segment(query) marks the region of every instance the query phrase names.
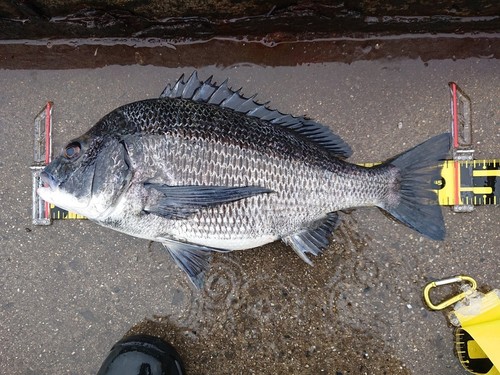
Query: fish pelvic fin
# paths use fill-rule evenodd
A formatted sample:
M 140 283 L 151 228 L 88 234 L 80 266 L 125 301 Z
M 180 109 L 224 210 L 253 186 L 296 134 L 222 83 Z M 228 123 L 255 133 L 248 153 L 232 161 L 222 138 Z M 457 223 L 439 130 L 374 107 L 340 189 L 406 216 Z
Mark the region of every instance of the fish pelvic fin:
M 328 246 L 329 242 L 329 238 L 338 225 L 339 221 L 338 213 L 334 212 L 331 212 L 324 218 L 314 223 L 311 227 L 284 237 L 282 238 L 283 242 L 292 247 L 292 248 L 299 256 L 303 260 L 310 265 L 312 265 L 312 261 L 308 258 L 307 253 L 317 256 L 322 250 Z
M 213 248 L 205 246 L 184 242 L 167 239 L 162 240 L 163 246 L 172 257 L 177 265 L 185 272 L 191 282 L 197 289 L 201 289 L 204 283 L 205 273 L 209 267 L 211 256 L 213 252 L 226 252 L 227 250 Z
M 438 199 L 434 182 L 440 178 L 440 172 L 441 164 L 445 159 L 449 152 L 451 144 L 451 137 L 449 132 L 436 136 L 393 158 L 383 164 L 381 168 L 392 168 L 394 176 L 385 199 L 378 206 L 387 212 L 399 221 L 423 235 L 434 240 L 443 240 L 445 236 L 445 226 L 441 208 L 438 204 Z

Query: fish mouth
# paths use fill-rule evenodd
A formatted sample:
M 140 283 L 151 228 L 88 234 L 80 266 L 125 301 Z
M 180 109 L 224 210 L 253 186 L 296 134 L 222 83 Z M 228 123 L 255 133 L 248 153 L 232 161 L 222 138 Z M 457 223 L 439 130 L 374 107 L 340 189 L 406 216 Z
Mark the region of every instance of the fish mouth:
M 49 173 L 45 171 L 43 171 L 40 173 L 40 177 L 41 179 L 44 183 L 46 185 L 51 189 L 49 190 L 54 190 L 59 186 L 60 182 L 59 180 Z

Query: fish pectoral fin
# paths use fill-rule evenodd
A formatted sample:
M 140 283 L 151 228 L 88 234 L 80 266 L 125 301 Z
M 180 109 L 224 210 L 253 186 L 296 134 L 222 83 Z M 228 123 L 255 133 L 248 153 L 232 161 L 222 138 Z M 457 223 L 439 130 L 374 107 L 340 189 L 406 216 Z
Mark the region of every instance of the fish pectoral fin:
M 198 290 L 203 286 L 205 272 L 209 266 L 211 255 L 214 252 L 224 252 L 227 250 L 218 249 L 195 244 L 182 242 L 173 240 L 163 240 L 162 244 L 174 260 L 177 265 L 188 275 L 190 280 Z
M 328 213 L 325 218 L 318 221 L 310 228 L 302 230 L 301 231 L 282 238 L 282 241 L 291 247 L 299 256 L 303 260 L 310 265 L 312 265 L 312 261 L 305 254 L 310 253 L 316 256 L 325 248 L 329 245 L 329 237 L 339 224 L 339 217 L 336 212 Z
M 255 186 L 232 187 L 218 186 L 196 186 L 192 185 L 186 186 L 172 186 L 163 184 L 151 183 L 144 183 L 145 187 L 154 189 L 164 194 L 154 205 L 145 207 L 144 211 L 148 213 L 153 213 L 171 219 L 185 219 L 205 208 L 224 204 L 261 194 L 270 193 L 274 191 L 266 188 Z

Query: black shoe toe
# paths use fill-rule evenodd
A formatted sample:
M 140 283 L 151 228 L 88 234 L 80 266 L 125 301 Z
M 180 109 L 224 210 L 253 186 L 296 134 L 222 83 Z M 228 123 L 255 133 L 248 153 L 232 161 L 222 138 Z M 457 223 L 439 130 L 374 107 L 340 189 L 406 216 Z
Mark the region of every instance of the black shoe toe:
M 145 335 L 135 335 L 123 339 L 114 345 L 108 356 L 103 363 L 97 375 L 185 375 L 184 367 L 180 357 L 176 351 L 171 345 L 156 337 Z

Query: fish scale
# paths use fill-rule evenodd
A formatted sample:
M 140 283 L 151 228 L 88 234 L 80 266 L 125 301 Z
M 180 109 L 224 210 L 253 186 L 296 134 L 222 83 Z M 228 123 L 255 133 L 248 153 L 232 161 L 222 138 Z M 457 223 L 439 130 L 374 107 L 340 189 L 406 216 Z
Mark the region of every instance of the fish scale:
M 351 164 L 343 159 L 352 153 L 348 145 L 327 128 L 305 117 L 295 117 L 269 108 L 230 89 L 226 83 L 218 85 L 208 80 L 202 83 L 194 73 L 186 82 L 182 77 L 172 88 L 167 87 L 159 99 L 150 99 L 124 105 L 105 116 L 86 133 L 68 144 L 63 152 L 46 167 L 39 177 L 47 184 L 37 192 L 44 200 L 85 216 L 101 225 L 138 237 L 160 242 L 196 286 L 200 287 L 212 252 L 251 249 L 281 238 L 307 263 L 311 263 L 308 254 L 317 255 L 328 245 L 328 238 L 338 224 L 338 210 L 362 206 L 378 206 L 406 225 L 433 239 L 443 239 L 444 223 L 436 194 L 432 191 L 433 171 L 448 152 L 450 145 L 449 134 L 438 135 L 379 166 L 369 168 Z
M 333 178 L 322 170 L 289 160 L 270 156 L 255 150 L 243 150 L 241 146 L 214 141 L 194 140 L 189 143 L 179 137 L 167 137 L 164 144 L 155 144 L 148 146 L 156 150 L 166 150 L 165 158 L 156 164 L 161 167 L 168 166 L 168 171 L 154 171 L 153 175 L 160 174 L 169 175 L 169 180 L 157 182 L 173 185 L 197 185 L 264 186 L 276 192 L 267 196 L 253 197 L 226 205 L 207 209 L 182 222 L 174 222 L 173 228 L 168 227 L 169 234 L 177 239 L 190 240 L 202 238 L 214 241 L 221 239 L 227 240 L 242 239 L 269 234 L 278 239 L 283 233 L 283 228 L 287 228 L 289 233 L 295 232 L 308 223 L 319 219 L 331 211 L 346 208 L 336 202 L 343 202 L 342 192 L 347 190 L 341 186 L 343 181 L 350 183 L 350 179 Z M 235 215 L 243 221 L 233 227 L 223 228 L 223 233 L 215 230 L 207 219 Z M 217 155 L 224 155 L 224 163 L 227 167 L 225 173 L 217 173 L 204 165 L 208 160 L 220 160 Z M 184 155 L 182 164 L 177 163 L 178 155 Z M 266 169 L 257 169 L 256 164 L 266 165 Z M 339 191 L 341 196 L 335 196 L 332 191 Z M 134 160 L 134 164 L 141 164 L 140 160 Z M 325 187 L 312 190 L 312 186 Z M 167 224 L 161 224 L 162 228 L 167 228 Z M 139 155 L 149 154 L 146 150 Z M 363 188 L 363 179 L 359 182 Z M 187 155 L 186 149 L 192 150 Z M 377 195 L 379 191 L 373 190 Z
M 240 209 L 235 215 L 242 219 L 245 226 L 252 229 L 248 236 L 269 232 L 272 222 L 272 235 L 279 236 L 278 228 L 290 225 L 281 221 L 289 218 L 289 213 L 279 220 L 278 207 L 285 207 L 288 213 L 296 211 L 294 216 L 309 217 L 305 220 L 314 221 L 326 214 L 325 203 L 333 197 L 325 191 L 314 197 L 298 188 L 310 184 L 319 179 L 319 174 L 297 163 L 262 154 L 254 150 L 246 150 L 242 154 L 242 148 L 236 145 L 196 140 L 189 143 L 178 137 L 168 137 L 151 142 L 147 147 L 157 150 L 167 150 L 156 165 L 162 169 L 150 171 L 152 176 L 160 174 L 169 176 L 168 180 L 154 181 L 171 185 L 198 185 L 265 186 L 277 193 L 266 196 L 252 197 L 220 207 L 216 207 L 195 215 L 185 222 L 176 222 L 172 232 L 178 238 L 195 238 L 202 235 L 216 239 L 221 234 L 206 227 L 206 217 L 221 217 L 228 216 L 227 210 Z M 226 171 L 208 168 L 206 162 L 211 161 L 215 165 L 221 165 L 216 160 L 223 160 L 227 167 Z M 240 228 L 224 228 L 227 233 L 234 233 L 239 239 L 246 234 Z M 321 211 L 311 209 L 311 202 L 320 202 Z M 184 155 L 182 163 L 177 163 L 178 155 Z M 261 212 L 252 212 L 252 207 L 260 207 Z M 132 159 L 134 164 L 140 165 L 143 161 Z M 258 169 L 257 165 L 266 165 L 267 169 Z M 151 154 L 145 150 L 138 156 Z M 289 229 L 291 232 L 298 230 L 296 226 Z M 188 154 L 183 151 L 187 149 L 192 150 Z M 269 214 L 269 218 L 263 217 Z

